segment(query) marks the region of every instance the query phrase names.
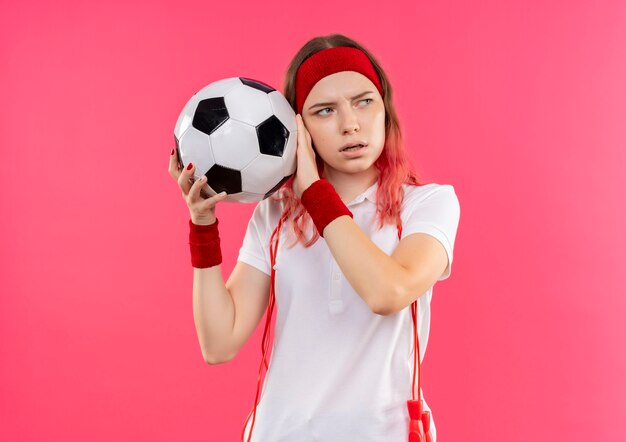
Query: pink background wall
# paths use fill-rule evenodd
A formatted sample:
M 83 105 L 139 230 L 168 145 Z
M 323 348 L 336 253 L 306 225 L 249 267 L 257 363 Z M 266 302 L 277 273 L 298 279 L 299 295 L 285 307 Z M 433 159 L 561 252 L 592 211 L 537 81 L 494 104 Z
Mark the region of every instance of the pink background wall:
M 30 2 L 2 2 L 0 24 L 0 141 L 2 146 L 0 216 L 0 440 L 235 441 L 254 402 L 264 319 L 253 338 L 230 364 L 209 367 L 202 359 L 192 317 L 192 273 L 187 242 L 188 208 L 166 170 L 176 117 L 189 97 L 208 82 L 231 76 L 250 76 L 282 88 L 283 71 L 298 48 L 314 35 L 340 32 L 356 38 L 375 53 L 390 76 L 412 160 L 425 181 L 454 184 L 462 208 L 451 278 L 435 286 L 431 335 L 423 371 L 423 387 L 436 421 L 440 441 L 626 441 L 626 383 L 624 262 L 618 254 L 625 249 L 626 153 L 626 3 L 618 1 L 492 1 L 384 2 L 385 7 L 369 10 L 362 1 L 272 2 L 261 3 L 168 1 Z M 221 228 L 225 279 L 233 268 L 253 205 L 221 204 L 217 216 L 229 221 Z

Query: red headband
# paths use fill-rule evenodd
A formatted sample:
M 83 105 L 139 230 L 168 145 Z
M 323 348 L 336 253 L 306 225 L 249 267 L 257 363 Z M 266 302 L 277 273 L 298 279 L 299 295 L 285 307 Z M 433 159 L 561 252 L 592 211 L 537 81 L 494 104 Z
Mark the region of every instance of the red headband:
M 297 111 L 301 114 L 303 105 L 306 98 L 311 90 L 318 81 L 327 76 L 338 72 L 347 71 L 353 71 L 361 73 L 372 81 L 377 88 L 381 96 L 383 96 L 383 92 L 380 80 L 370 60 L 366 54 L 357 48 L 342 46 L 325 49 L 314 54 L 305 60 L 300 66 L 297 72 L 295 83 Z

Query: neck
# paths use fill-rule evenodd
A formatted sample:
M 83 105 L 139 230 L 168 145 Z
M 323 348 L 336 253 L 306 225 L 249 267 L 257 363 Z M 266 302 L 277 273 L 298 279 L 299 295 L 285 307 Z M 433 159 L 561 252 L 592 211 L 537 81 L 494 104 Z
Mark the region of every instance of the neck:
M 347 204 L 374 184 L 378 179 L 379 172 L 373 168 L 371 168 L 367 171 L 355 174 L 347 174 L 343 173 L 339 174 L 333 173 L 328 173 L 325 169 L 323 173 L 323 178 L 330 182 L 333 186 L 343 202 Z

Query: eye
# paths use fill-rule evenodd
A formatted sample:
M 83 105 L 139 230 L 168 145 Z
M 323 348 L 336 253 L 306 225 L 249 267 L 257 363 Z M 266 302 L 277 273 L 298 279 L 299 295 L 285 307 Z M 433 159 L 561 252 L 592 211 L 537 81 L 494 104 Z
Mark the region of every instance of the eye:
M 319 113 L 325 110 L 330 109 L 332 108 L 325 108 L 323 109 L 319 110 L 321 111 L 316 112 L 316 114 L 321 115 L 328 115 L 324 113 L 324 114 Z
M 328 115 L 328 113 L 322 113 L 322 112 L 327 110 L 331 110 L 332 109 L 328 107 L 323 109 L 322 109 L 316 112 L 317 115 Z M 367 98 L 359 101 L 362 102 L 366 101 L 370 102 L 374 101 L 374 100 L 370 98 Z M 368 102 L 367 104 L 369 104 Z

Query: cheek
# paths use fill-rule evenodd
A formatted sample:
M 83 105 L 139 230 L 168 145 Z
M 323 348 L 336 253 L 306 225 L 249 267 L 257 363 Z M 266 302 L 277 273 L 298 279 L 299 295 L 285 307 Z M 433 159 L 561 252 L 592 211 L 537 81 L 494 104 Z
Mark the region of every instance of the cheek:
M 328 133 L 328 129 L 323 127 L 316 126 L 314 127 L 308 128 L 309 133 L 311 137 L 312 146 L 317 149 L 318 146 L 323 146 L 327 143 Z
M 384 110 L 381 112 L 376 112 L 372 117 L 371 125 L 373 132 L 373 134 L 384 139 L 385 135 L 385 114 Z
M 384 128 L 385 117 L 385 113 L 384 110 L 382 111 L 377 113 L 375 117 L 376 124 Z

